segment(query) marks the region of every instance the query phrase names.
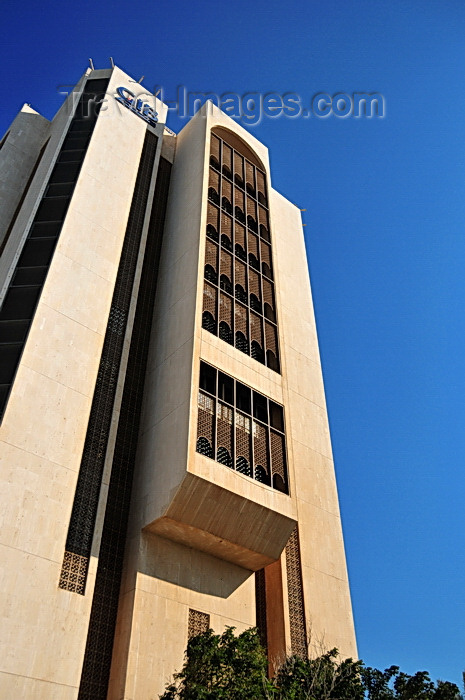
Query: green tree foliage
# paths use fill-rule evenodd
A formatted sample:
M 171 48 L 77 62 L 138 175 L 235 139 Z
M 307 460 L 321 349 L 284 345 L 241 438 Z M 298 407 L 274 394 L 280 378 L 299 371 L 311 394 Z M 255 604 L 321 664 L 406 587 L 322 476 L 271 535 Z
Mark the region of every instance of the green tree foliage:
M 412 676 L 401 672 L 398 666 L 393 666 L 383 671 L 365 666 L 362 661 L 340 660 L 336 648 L 313 659 L 303 659 L 297 656 L 291 656 L 286 659 L 273 680 L 267 678 L 267 658 L 256 629 L 249 629 L 235 637 L 233 628 L 227 628 L 223 635 L 215 635 L 211 630 L 190 640 L 187 647 L 185 663 L 160 699 L 165 700 L 465 700 L 455 683 L 441 681 L 433 682 L 427 672 L 420 671 Z
M 348 659 L 341 662 L 337 661 L 338 650 L 334 649 L 314 659 L 303 659 L 297 656 L 290 656 L 279 669 L 274 682 L 280 700 L 364 700 L 364 692 L 360 675 L 362 662 Z
M 255 629 L 250 629 L 235 637 L 233 628 L 227 628 L 222 635 L 216 635 L 210 630 L 189 640 L 186 653 L 186 659 L 182 670 L 174 675 L 174 681 L 161 696 L 161 700 L 258 700 L 271 697 L 274 691 L 272 682 L 267 679 L 267 658 Z

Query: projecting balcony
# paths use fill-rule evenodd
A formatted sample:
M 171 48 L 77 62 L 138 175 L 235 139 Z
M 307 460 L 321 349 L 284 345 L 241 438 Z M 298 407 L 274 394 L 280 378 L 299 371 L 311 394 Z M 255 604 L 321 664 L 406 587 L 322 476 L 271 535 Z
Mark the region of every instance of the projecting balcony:
M 253 571 L 260 569 L 278 559 L 296 523 L 295 507 L 289 496 L 272 490 L 197 453 L 194 460 L 194 467 L 198 473 L 188 473 L 185 477 L 163 516 L 146 526 L 145 530 L 162 536 Z

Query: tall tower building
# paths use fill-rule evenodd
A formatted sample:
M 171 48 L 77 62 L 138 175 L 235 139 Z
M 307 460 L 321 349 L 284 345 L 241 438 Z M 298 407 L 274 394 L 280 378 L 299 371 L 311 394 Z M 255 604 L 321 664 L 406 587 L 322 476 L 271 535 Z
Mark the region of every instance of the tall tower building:
M 343 656 L 357 656 L 321 369 L 299 210 L 272 188 L 267 148 L 213 105 L 207 103 L 177 135 L 164 126 L 168 108 L 115 66 L 110 70 L 88 70 L 51 122 L 25 105 L 0 143 L 0 405 L 2 549 L 0 696 L 39 700 L 147 700 L 157 697 L 181 663 L 188 638 L 209 627 L 220 633 L 228 624 L 240 631 L 256 624 L 268 651 L 271 672 L 286 653 L 310 654 L 336 646 Z

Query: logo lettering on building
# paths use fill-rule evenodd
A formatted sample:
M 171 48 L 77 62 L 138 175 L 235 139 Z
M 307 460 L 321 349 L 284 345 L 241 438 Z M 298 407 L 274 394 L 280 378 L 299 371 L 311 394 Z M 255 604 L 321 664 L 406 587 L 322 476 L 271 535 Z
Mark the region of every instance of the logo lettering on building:
M 158 121 L 158 114 L 148 103 L 144 103 L 142 99 L 136 97 L 128 88 L 122 87 L 118 87 L 116 91 L 117 93 L 116 100 L 121 103 L 151 125 L 155 125 Z

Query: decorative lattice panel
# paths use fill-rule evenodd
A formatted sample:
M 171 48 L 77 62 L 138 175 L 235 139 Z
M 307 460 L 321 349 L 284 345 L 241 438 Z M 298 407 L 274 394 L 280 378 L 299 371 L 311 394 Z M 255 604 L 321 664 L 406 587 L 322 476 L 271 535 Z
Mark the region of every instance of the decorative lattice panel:
M 262 569 L 255 572 L 255 591 L 256 613 L 256 625 L 262 646 L 266 649 L 267 645 L 267 626 L 266 603 L 266 590 L 265 571 Z
M 286 559 L 288 598 L 291 644 L 292 653 L 307 659 L 308 650 L 303 589 L 301 566 L 301 561 L 298 528 L 296 526 L 288 541 L 286 548 Z
M 254 467 L 261 466 L 269 475 L 269 466 L 267 442 L 267 430 L 263 425 L 255 421 L 253 423 L 253 433 L 254 455 Z
M 59 583 L 59 587 L 69 591 L 78 593 L 84 596 L 88 568 L 89 558 L 84 556 L 65 551 Z
M 198 398 L 198 412 L 197 433 L 198 437 L 203 437 L 208 441 L 211 447 L 213 446 L 214 434 L 215 412 L 215 402 L 213 398 L 199 391 Z
M 243 457 L 250 466 L 251 463 L 251 418 L 239 412 L 236 412 L 236 462 L 239 457 Z
M 198 635 L 203 634 L 209 630 L 210 624 L 210 618 L 209 614 L 198 611 L 193 609 L 189 609 L 188 622 L 188 640 Z
M 225 404 L 219 403 L 218 406 L 217 431 L 217 454 L 219 451 L 220 447 L 225 448 L 228 452 L 232 460 L 233 450 L 233 410 Z
M 286 472 L 285 457 L 284 440 L 283 436 L 271 429 L 271 461 L 273 474 L 279 474 L 284 481 L 286 478 Z

